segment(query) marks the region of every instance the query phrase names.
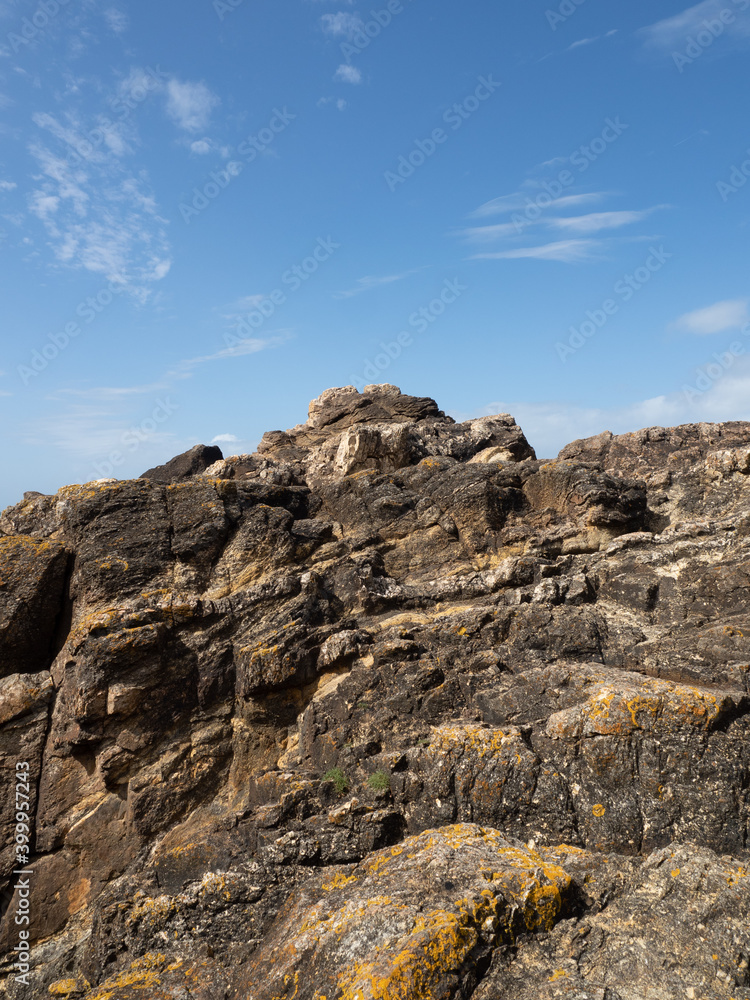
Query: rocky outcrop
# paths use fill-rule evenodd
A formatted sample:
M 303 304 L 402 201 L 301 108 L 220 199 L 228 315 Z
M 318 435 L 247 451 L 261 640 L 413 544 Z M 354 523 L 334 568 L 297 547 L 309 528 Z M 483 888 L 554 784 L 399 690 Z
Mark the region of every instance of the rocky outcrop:
M 174 458 L 164 465 L 149 470 L 142 474 L 140 478 L 162 483 L 170 483 L 183 481 L 204 472 L 209 466 L 223 458 L 222 450 L 215 446 L 208 446 L 198 444 L 188 451 Z
M 330 390 L 312 403 L 306 423 L 265 435 L 257 452 L 121 482 L 110 480 L 67 487 L 51 498 L 32 494 L 0 516 L 0 754 L 2 758 L 3 972 L 12 972 L 19 895 L 13 896 L 15 762 L 28 762 L 33 830 L 30 987 L 7 977 L 0 996 L 136 1000 L 243 997 L 318 1000 L 551 998 L 750 997 L 750 858 L 750 492 L 750 424 L 701 425 L 575 442 L 554 461 L 539 461 L 511 416 L 454 423 L 429 399 L 406 396 L 390 385 Z

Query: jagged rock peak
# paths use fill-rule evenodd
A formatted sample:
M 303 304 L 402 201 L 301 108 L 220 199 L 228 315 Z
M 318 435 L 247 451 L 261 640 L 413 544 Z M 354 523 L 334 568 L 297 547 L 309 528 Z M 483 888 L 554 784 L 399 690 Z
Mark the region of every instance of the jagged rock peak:
M 310 403 L 307 421 L 286 431 L 275 430 L 265 433 L 254 455 L 237 457 L 212 465 L 205 474 L 218 478 L 262 477 L 285 483 L 312 481 L 366 471 L 391 472 L 417 464 L 425 458 L 441 456 L 456 462 L 516 462 L 535 457 L 533 450 L 513 418 L 506 414 L 483 417 L 459 423 L 444 413 L 433 399 L 403 394 L 396 385 L 366 385 L 361 393 L 353 386 L 328 389 Z
M 307 427 L 315 429 L 335 424 L 341 427 L 355 423 L 379 421 L 398 422 L 436 417 L 446 419 L 452 423 L 438 407 L 436 401 L 428 397 L 415 397 L 403 394 L 398 387 L 388 384 L 365 386 L 361 393 L 353 386 L 333 388 L 326 390 L 309 404 Z

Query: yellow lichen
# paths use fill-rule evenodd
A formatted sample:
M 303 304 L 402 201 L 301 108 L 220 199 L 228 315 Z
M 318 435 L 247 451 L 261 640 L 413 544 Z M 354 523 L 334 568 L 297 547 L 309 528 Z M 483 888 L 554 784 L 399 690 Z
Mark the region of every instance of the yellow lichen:
M 146 989 L 160 985 L 160 972 L 166 962 L 166 956 L 162 953 L 149 952 L 144 956 L 132 963 L 128 970 L 116 974 L 105 981 L 87 1000 L 111 1000 L 115 988 L 132 987 L 139 990 Z
M 70 978 L 57 981 L 49 985 L 48 992 L 54 996 L 63 997 L 67 997 L 72 993 L 90 988 L 89 982 Z
M 346 876 L 342 873 L 337 873 L 329 882 L 323 883 L 322 887 L 324 891 L 328 892 L 333 890 L 342 888 L 356 880 L 356 876 Z

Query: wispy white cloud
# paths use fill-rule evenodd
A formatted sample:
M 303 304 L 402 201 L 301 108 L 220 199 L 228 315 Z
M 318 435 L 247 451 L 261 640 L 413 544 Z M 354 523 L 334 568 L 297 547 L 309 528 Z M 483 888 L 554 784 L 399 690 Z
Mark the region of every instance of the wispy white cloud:
M 663 19 L 640 30 L 640 34 L 646 46 L 663 50 L 684 49 L 689 38 L 705 28 L 704 21 L 713 19 L 729 6 L 734 16 L 733 22 L 724 25 L 724 36 L 742 40 L 750 38 L 750 15 L 746 12 L 742 12 L 739 7 L 733 8 L 724 0 L 705 0 L 692 6 L 671 17 Z
M 646 210 L 602 212 L 570 217 L 546 216 L 533 221 L 523 219 L 520 223 L 516 221 L 478 227 L 471 227 L 461 230 L 459 235 L 472 242 L 488 242 L 502 238 L 521 235 L 524 230 L 534 227 L 556 229 L 583 235 L 593 235 L 603 230 L 619 228 L 641 222 L 658 208 L 651 208 Z M 564 198 L 550 204 L 550 209 L 564 207 L 563 202 L 570 203 L 568 199 Z
M 226 360 L 258 353 L 264 350 L 281 346 L 289 341 L 291 334 L 287 331 L 281 331 L 275 335 L 264 338 L 245 338 L 232 345 L 214 353 L 180 361 L 174 369 L 167 373 L 167 377 L 186 377 L 192 369 L 207 363 Z
M 541 246 L 510 249 L 501 251 L 475 254 L 470 259 L 476 260 L 525 259 L 544 260 L 568 263 L 582 263 L 597 259 L 602 248 L 602 243 L 596 240 L 586 239 L 578 239 L 549 243 Z
M 344 82 L 356 85 L 361 83 L 362 79 L 361 71 L 355 67 L 349 64 L 341 64 L 338 68 L 335 74 L 334 79 Z
M 94 386 L 82 388 L 66 387 L 58 389 L 51 398 L 85 400 L 90 402 L 107 403 L 119 402 L 130 397 L 158 393 L 168 389 L 170 384 L 165 380 L 129 386 Z
M 138 66 L 133 66 L 127 75 L 118 82 L 117 91 L 119 97 L 135 103 L 136 105 L 143 100 L 145 96 L 151 93 L 164 93 L 167 78 L 166 74 L 157 75 L 153 70 Z
M 114 7 L 110 7 L 104 11 L 104 17 L 109 28 L 115 33 L 120 34 L 127 30 L 129 23 L 129 19 L 126 13 L 121 9 Z
M 518 210 L 523 207 L 524 201 L 523 197 L 518 191 L 511 194 L 499 196 L 484 203 L 469 214 L 468 218 L 483 218 L 499 214 L 503 214 Z
M 598 40 L 598 35 L 597 37 L 585 38 L 578 40 L 574 42 L 569 46 L 568 45 L 568 50 L 572 50 L 574 49 L 592 44 Z
M 358 279 L 356 284 L 353 288 L 335 293 L 334 297 L 338 299 L 344 299 L 354 297 L 370 290 L 400 281 L 413 274 L 417 273 L 423 268 L 416 268 L 395 274 L 383 276 L 366 276 Z
M 348 103 L 345 99 L 330 97 L 321 97 L 317 102 L 317 107 L 324 107 L 330 104 L 334 105 L 338 111 L 344 111 L 348 107 Z
M 240 297 L 235 301 L 224 307 L 228 312 L 220 314 L 225 318 L 236 321 L 244 314 L 249 312 L 256 308 L 267 299 L 267 295 L 260 293 Z
M 65 146 L 65 162 L 70 163 L 85 160 L 92 163 L 101 163 L 111 156 L 122 157 L 133 151 L 128 138 L 130 133 L 126 122 L 114 123 L 106 116 L 97 115 L 89 123 L 85 123 L 71 111 L 67 111 L 61 118 L 45 112 L 39 112 L 32 115 L 32 121 L 40 128 L 49 132 Z M 91 142 L 89 136 L 93 137 L 95 141 Z
M 167 112 L 178 127 L 188 132 L 197 132 L 204 131 L 209 123 L 211 112 L 218 105 L 219 100 L 203 82 L 182 82 L 173 77 L 167 83 Z
M 210 444 L 230 444 L 239 443 L 240 438 L 233 434 L 219 434 L 212 438 Z
M 496 215 L 506 214 L 523 209 L 529 201 L 533 202 L 532 194 L 539 194 L 538 185 L 529 185 L 527 189 L 490 200 L 471 212 L 468 217 L 478 219 Z M 586 192 L 582 193 L 567 195 L 554 199 L 546 206 L 547 210 L 559 210 L 592 203 L 600 201 L 607 196 L 607 192 Z
M 504 401 L 494 402 L 483 408 L 477 416 L 505 412 L 513 414 L 540 458 L 553 458 L 565 445 L 577 439 L 595 435 L 607 430 L 620 434 L 656 426 L 673 426 L 693 422 L 716 422 L 750 418 L 750 362 L 740 359 L 735 368 L 713 383 L 705 393 L 688 393 L 681 387 L 670 393 L 611 408 L 582 407 L 573 403 L 549 401 L 536 403 Z
M 517 224 L 510 222 L 478 227 L 471 227 L 463 229 L 458 234 L 468 241 L 476 243 L 494 242 L 499 239 L 507 237 L 517 236 L 521 234 L 522 230 Z
M 98 474 L 90 464 L 82 467 L 86 481 L 101 475 L 138 475 L 125 461 L 137 451 L 141 469 L 164 461 L 165 455 L 179 453 L 197 442 L 178 441 L 176 433 L 168 429 L 171 415 L 180 410 L 178 390 L 180 381 L 191 378 L 195 369 L 202 365 L 249 355 L 284 344 L 292 337 L 288 331 L 278 331 L 274 336 L 240 341 L 234 346 L 209 354 L 179 361 L 157 381 L 129 386 L 99 386 L 59 389 L 49 399 L 60 404 L 53 413 L 30 424 L 27 437 L 28 444 L 49 446 L 50 442 L 80 462 L 101 464 Z M 228 434 L 215 437 L 213 443 L 235 443 L 240 439 Z M 101 471 L 113 462 L 113 449 L 121 455 L 110 472 Z
M 524 259 L 551 260 L 568 263 L 582 263 L 604 257 L 608 244 L 615 242 L 615 237 L 599 240 L 592 239 L 598 234 L 641 223 L 653 213 L 670 206 L 660 205 L 643 210 L 599 211 L 578 215 L 560 215 L 564 211 L 602 201 L 609 194 L 603 191 L 562 193 L 564 186 L 560 180 L 553 178 L 552 182 L 534 176 L 525 180 L 518 191 L 495 198 L 481 205 L 470 214 L 470 218 L 481 220 L 506 215 L 506 221 L 460 229 L 455 234 L 467 242 L 477 244 L 503 242 L 512 244 L 505 249 L 477 254 L 469 259 Z M 514 247 L 522 237 L 527 244 L 530 236 L 545 231 L 569 235 L 574 238 L 544 243 L 537 246 Z M 557 159 L 537 167 L 545 173 L 560 165 Z M 647 237 L 631 236 L 627 241 L 639 241 Z
M 324 32 L 334 37 L 344 37 L 351 38 L 358 32 L 364 28 L 364 23 L 359 16 L 345 12 L 338 12 L 334 14 L 324 14 L 321 18 L 321 24 Z
M 182 449 L 175 445 L 176 434 L 168 429 L 168 421 L 164 420 L 163 426 L 150 423 L 144 425 L 159 404 L 157 396 L 124 405 L 102 405 L 95 402 L 78 402 L 58 407 L 52 415 L 43 417 L 31 423 L 28 430 L 27 443 L 49 446 L 50 442 L 57 448 L 77 461 L 84 463 L 107 461 L 115 450 L 124 458 L 129 452 L 123 445 L 123 439 L 132 441 L 132 452 L 138 452 L 140 465 L 144 468 L 150 466 L 149 455 L 159 456 L 160 461 L 165 452 L 173 454 Z M 78 474 L 86 481 L 96 478 L 97 472 L 87 463 Z M 123 468 L 119 463 L 110 474 L 116 476 L 123 474 Z
M 554 228 L 586 235 L 594 234 L 603 230 L 617 228 L 637 223 L 644 220 L 661 206 L 639 211 L 616 211 L 593 213 L 581 216 L 562 218 L 551 218 L 544 220 L 546 224 Z
M 678 318 L 673 325 L 674 328 L 698 335 L 707 335 L 719 333 L 733 329 L 741 329 L 750 319 L 750 313 L 749 309 L 750 299 L 737 299 L 720 301 L 710 306 L 687 313 Z
M 13 190 L 17 188 L 17 183 L 5 180 L 0 180 L 0 192 L 8 192 Z
M 29 151 L 37 163 L 36 187 L 28 194 L 29 210 L 43 225 L 57 262 L 66 266 L 88 270 L 126 288 L 142 300 L 148 295 L 148 286 L 168 274 L 171 256 L 166 230 L 167 222 L 159 215 L 144 172 L 133 175 L 117 155 L 106 155 L 96 149 L 86 161 L 71 153 L 71 126 L 46 113 L 34 116 L 34 123 L 57 139 L 59 152 L 54 151 L 42 138 L 31 143 Z

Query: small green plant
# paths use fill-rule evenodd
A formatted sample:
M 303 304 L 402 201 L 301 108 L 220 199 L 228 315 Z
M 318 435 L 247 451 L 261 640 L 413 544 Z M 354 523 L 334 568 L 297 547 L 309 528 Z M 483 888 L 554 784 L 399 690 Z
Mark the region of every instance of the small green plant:
M 430 745 L 431 739 L 426 737 L 424 738 L 420 738 L 417 742 L 417 746 L 426 746 Z
M 338 766 L 329 770 L 324 774 L 323 779 L 325 781 L 332 781 L 338 794 L 343 795 L 349 787 L 349 782 L 346 776 Z
M 389 776 L 384 770 L 378 770 L 368 778 L 368 785 L 371 790 L 376 791 L 384 791 L 390 789 L 390 781 Z

